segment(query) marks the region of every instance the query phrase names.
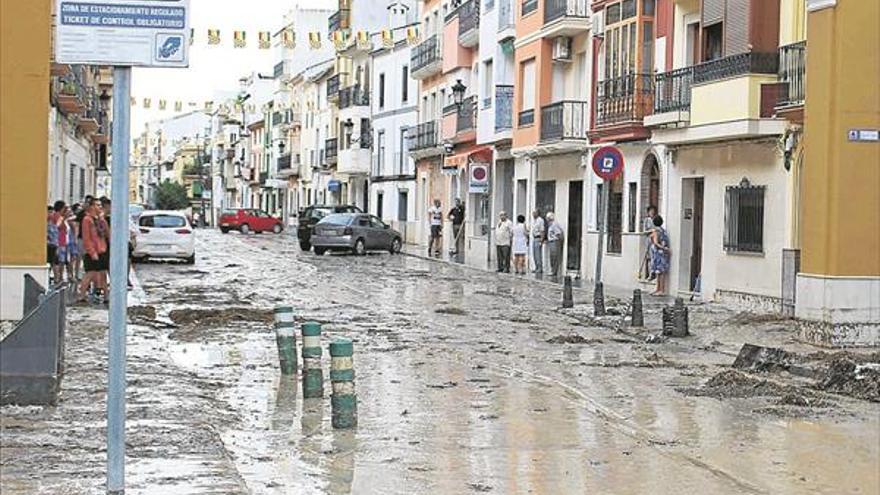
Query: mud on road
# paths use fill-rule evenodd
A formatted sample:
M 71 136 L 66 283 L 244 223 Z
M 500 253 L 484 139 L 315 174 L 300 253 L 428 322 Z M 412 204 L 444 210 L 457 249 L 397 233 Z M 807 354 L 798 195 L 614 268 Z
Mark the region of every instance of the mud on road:
M 745 341 L 781 348 L 802 356 L 816 351 L 795 342 L 785 320 L 750 316 L 711 304 L 691 307 L 691 338 L 650 344 L 645 339 L 660 330 L 660 302 L 645 301 L 647 328 L 637 331 L 622 325 L 626 302 L 607 298 L 618 314 L 596 320 L 582 303 L 572 310 L 559 310 L 560 287 L 402 256 L 322 256 L 300 253 L 291 236 L 245 236 L 199 231 L 197 265 L 147 264 L 136 267 L 142 289 L 132 303 L 129 349 L 129 493 L 612 493 L 616 494 L 659 493 L 878 493 L 880 483 L 880 405 L 840 393 L 840 383 L 822 386 L 787 371 L 732 370 L 731 365 Z M 1 481 L 5 493 L 102 493 L 106 311 L 78 307 L 73 311 L 63 396 L 58 408 L 3 408 Z M 280 378 L 270 311 L 279 304 L 295 306 L 299 319 L 323 322 L 325 344 L 339 335 L 354 339 L 359 429 L 345 433 L 330 428 L 329 400 L 302 400 L 298 382 Z M 865 374 L 870 358 L 845 372 Z M 589 295 L 576 290 L 576 302 L 589 301 Z

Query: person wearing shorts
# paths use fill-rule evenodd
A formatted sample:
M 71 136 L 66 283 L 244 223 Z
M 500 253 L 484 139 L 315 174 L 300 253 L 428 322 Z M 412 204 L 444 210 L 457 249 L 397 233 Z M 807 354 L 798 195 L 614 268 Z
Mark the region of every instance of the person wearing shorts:
M 93 284 L 98 292 L 106 290 L 106 280 L 103 276 L 104 267 L 101 257 L 107 253 L 106 238 L 99 231 L 99 223 L 104 221 L 101 217 L 99 204 L 96 200 L 92 200 L 86 206 L 87 213 L 83 218 L 81 227 L 84 249 L 83 258 L 85 273 L 79 286 L 79 301 L 86 301 L 89 289 Z

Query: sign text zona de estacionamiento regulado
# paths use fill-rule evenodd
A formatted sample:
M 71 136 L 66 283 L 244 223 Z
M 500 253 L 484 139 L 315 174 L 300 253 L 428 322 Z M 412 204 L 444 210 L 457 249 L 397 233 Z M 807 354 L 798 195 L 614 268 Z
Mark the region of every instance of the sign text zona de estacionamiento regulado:
M 100 1 L 82 0 L 75 1 L 59 0 L 57 4 L 58 19 L 56 29 L 56 62 L 149 67 L 188 67 L 189 31 L 189 0 L 104 0 Z

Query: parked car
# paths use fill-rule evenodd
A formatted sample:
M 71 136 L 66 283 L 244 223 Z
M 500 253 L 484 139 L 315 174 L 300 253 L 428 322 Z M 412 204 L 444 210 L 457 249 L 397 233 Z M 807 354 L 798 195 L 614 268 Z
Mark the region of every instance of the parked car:
M 194 235 L 192 225 L 185 214 L 177 211 L 144 211 L 138 219 L 138 231 L 132 255 L 135 260 L 149 258 L 168 258 L 183 259 L 189 264 L 194 264 L 195 258 Z
M 220 231 L 225 234 L 232 230 L 237 230 L 243 234 L 251 232 L 260 233 L 266 231 L 270 231 L 277 234 L 282 232 L 284 227 L 281 219 L 274 217 L 263 211 L 258 209 L 243 208 L 227 209 L 222 212 L 219 221 Z
M 316 224 L 311 239 L 311 243 L 317 256 L 329 250 L 342 251 L 351 251 L 358 255 L 362 255 L 371 250 L 387 250 L 393 254 L 399 253 L 402 245 L 402 237 L 399 232 L 391 228 L 376 216 L 362 213 L 342 213 L 327 215 Z
M 297 230 L 297 235 L 301 249 L 308 252 L 312 246 L 310 241 L 314 226 L 322 219 L 329 215 L 339 213 L 363 213 L 359 207 L 350 205 L 313 205 L 302 210 L 299 215 L 299 222 Z

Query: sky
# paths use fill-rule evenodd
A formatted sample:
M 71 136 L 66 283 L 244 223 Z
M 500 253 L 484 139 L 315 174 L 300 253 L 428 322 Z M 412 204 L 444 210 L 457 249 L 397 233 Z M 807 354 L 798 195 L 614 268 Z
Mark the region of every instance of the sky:
M 239 88 L 239 78 L 255 70 L 270 74 L 275 63 L 273 49 L 261 50 L 257 49 L 257 31 L 276 31 L 282 26 L 284 13 L 298 5 L 304 8 L 323 8 L 336 10 L 337 0 L 191 0 L 190 24 L 195 31 L 195 42 L 190 48 L 190 67 L 186 69 L 152 69 L 134 68 L 132 79 L 132 97 L 136 98 L 137 104 L 132 109 L 131 123 L 132 137 L 139 135 L 146 123 L 174 115 L 173 109 L 174 101 L 184 101 L 184 110 L 188 109 L 187 102 L 196 101 L 202 109 L 205 100 L 212 100 L 216 93 L 223 91 L 237 92 Z M 232 46 L 232 37 L 234 29 L 247 31 L 247 48 L 235 50 Z M 219 29 L 221 33 L 221 45 L 207 46 L 207 29 Z M 164 99 L 169 103 L 166 111 L 158 111 L 158 99 Z M 150 98 L 152 102 L 150 110 L 142 108 L 143 98 Z M 306 42 L 307 36 L 297 33 L 297 42 Z

